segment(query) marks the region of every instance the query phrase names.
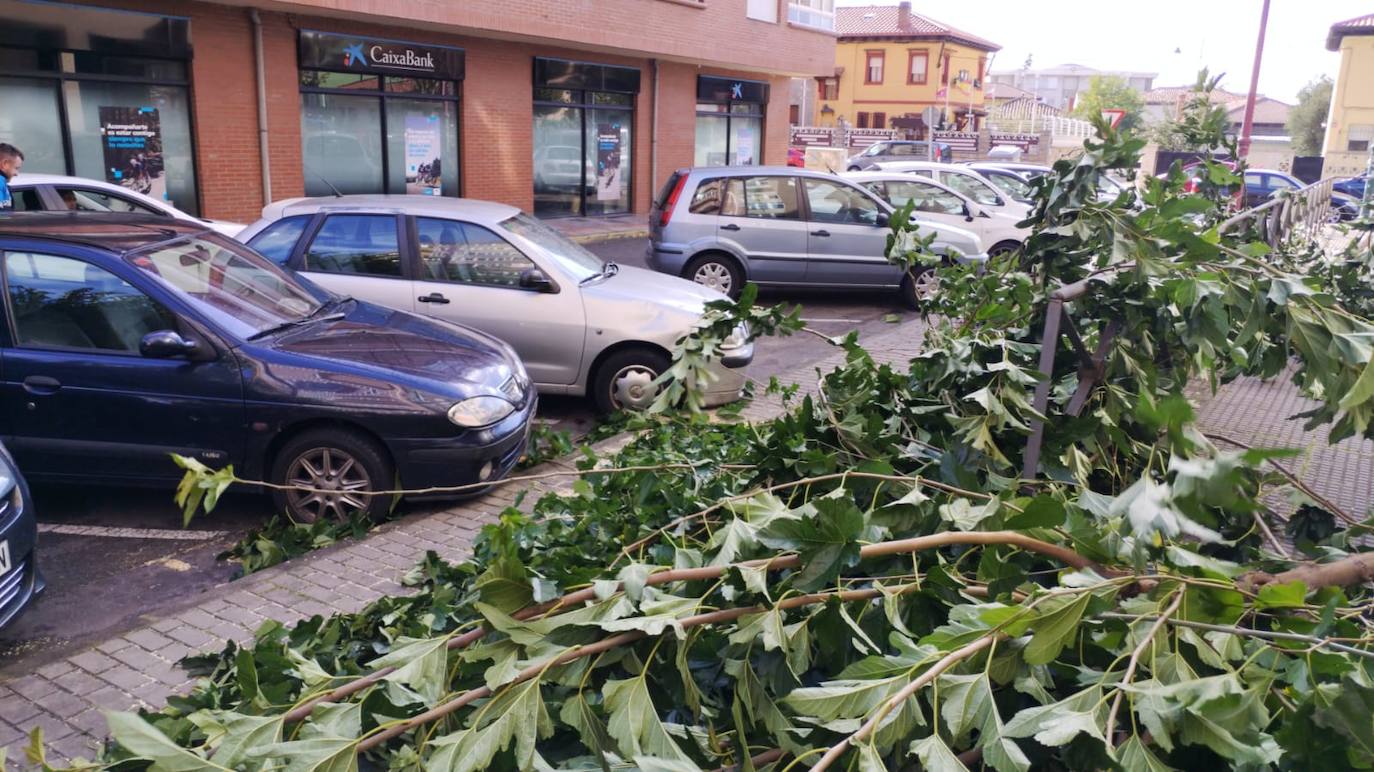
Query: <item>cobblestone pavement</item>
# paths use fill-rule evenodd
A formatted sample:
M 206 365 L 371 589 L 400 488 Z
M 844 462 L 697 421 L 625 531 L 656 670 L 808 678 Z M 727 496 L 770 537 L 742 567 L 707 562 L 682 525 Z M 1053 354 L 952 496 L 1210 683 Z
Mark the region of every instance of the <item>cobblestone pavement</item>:
M 466 557 L 478 530 L 514 502 L 519 490 L 528 490 L 527 502 L 571 484 L 571 476 L 509 485 L 463 506 L 421 511 L 378 528 L 364 540 L 342 543 L 211 590 L 204 599 L 175 612 L 148 619 L 144 626 L 28 673 L 21 662 L 0 671 L 0 744 L 17 750 L 32 727 L 43 727 L 51 758 L 92 757 L 106 730 L 102 710 L 161 705 L 169 695 L 188 689 L 191 682 L 175 663 L 187 654 L 219 648 L 225 639 L 245 640 L 267 618 L 289 623 L 312 615 L 357 610 L 381 595 L 405 592 L 398 580 L 430 549 L 453 561 Z M 1201 420 L 1207 430 L 1255 445 L 1299 447 L 1305 455 L 1287 464 L 1318 490 L 1359 516 L 1370 506 L 1374 483 L 1374 443 L 1349 441 L 1327 447 L 1324 432 L 1304 434 L 1299 423 L 1282 419 L 1303 409 L 1306 404 L 1286 382 L 1238 381 L 1213 394 L 1199 394 Z M 865 343 L 876 361 L 901 364 L 919 349 L 924 326 L 916 320 L 868 338 Z M 779 380 L 797 384 L 802 392 L 815 390 L 818 375 L 842 363 L 842 353 L 821 362 L 795 369 Z M 781 411 L 779 398 L 762 396 L 742 412 L 748 420 L 762 420 Z M 555 462 L 530 470 L 528 474 L 567 470 L 571 467 Z M 604 443 L 599 450 L 611 451 L 622 438 Z

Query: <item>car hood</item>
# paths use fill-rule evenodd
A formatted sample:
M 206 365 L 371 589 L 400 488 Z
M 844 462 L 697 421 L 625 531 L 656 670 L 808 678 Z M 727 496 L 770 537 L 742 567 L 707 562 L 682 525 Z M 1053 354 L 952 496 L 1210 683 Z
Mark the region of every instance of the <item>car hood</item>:
M 624 265 L 615 276 L 587 284 L 581 288 L 589 334 L 602 335 L 606 346 L 622 341 L 640 341 L 651 342 L 671 351 L 675 342 L 690 330 L 699 319 L 708 301 L 727 299 L 725 295 L 684 279 Z
M 603 280 L 592 282 L 582 288 L 584 298 L 605 301 L 629 301 L 652 304 L 696 317 L 702 313 L 706 302 L 727 299 L 725 295 L 685 279 L 658 272 L 631 266 L 620 266 L 617 274 Z
M 502 394 L 502 387 L 522 368 L 508 346 L 497 339 L 465 327 L 359 301 L 350 301 L 345 305 L 344 318 L 305 325 L 249 343 L 281 353 L 312 358 L 314 367 L 374 378 L 392 385 L 432 392 L 459 399 L 483 394 Z

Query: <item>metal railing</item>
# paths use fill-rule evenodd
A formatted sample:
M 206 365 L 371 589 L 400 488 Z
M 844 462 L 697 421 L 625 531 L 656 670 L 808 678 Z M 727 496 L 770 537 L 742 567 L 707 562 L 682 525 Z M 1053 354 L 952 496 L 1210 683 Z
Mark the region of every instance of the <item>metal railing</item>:
M 1332 188 L 1335 178 L 1327 178 L 1290 193 L 1282 192 L 1272 200 L 1241 212 L 1221 223 L 1217 230 L 1221 233 L 1249 232 L 1273 248 L 1296 236 L 1316 240 L 1323 226 L 1332 218 Z

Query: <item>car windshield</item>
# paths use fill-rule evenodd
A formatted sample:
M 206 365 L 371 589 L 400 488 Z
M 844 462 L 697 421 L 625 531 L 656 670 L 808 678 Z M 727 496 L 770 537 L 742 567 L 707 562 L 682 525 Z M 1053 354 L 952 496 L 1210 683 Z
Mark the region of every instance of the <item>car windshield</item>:
M 234 336 L 244 340 L 255 333 L 310 316 L 321 308 L 321 304 L 308 289 L 289 274 L 244 247 L 230 247 L 228 240 L 209 236 L 200 236 L 176 241 L 133 253 L 126 258 L 131 264 L 153 276 Z
M 501 226 L 508 232 L 531 242 L 557 261 L 579 281 L 602 272 L 604 261 L 581 245 L 529 215 L 523 212 L 501 222 Z
M 1002 203 L 996 189 L 979 177 L 968 174 L 949 172 L 944 175 L 943 181 L 951 188 L 981 204 L 988 205 L 998 205 Z
M 1032 192 L 1029 184 L 1014 176 L 992 173 L 986 176 L 991 183 L 1012 198 L 1025 199 L 1030 197 Z

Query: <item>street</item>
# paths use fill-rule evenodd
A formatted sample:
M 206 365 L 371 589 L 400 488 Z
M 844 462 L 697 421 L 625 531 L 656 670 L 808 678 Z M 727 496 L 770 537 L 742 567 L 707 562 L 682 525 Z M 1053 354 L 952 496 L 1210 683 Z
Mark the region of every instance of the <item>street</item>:
M 142 618 L 194 601 L 197 595 L 236 577 L 236 565 L 216 557 L 240 539 L 245 532 L 268 521 L 272 513 L 266 497 L 250 493 L 228 493 L 210 516 L 198 515 L 185 530 L 171 490 L 127 489 L 68 486 L 36 486 L 33 491 L 40 527 L 38 559 L 49 585 L 45 596 L 0 634 L 0 669 L 22 661 L 25 670 L 139 624 Z M 883 317 L 899 312 L 905 320 L 913 315 L 899 308 L 895 295 L 864 293 L 764 292 L 764 302 L 800 303 L 808 326 L 827 335 L 842 335 L 857 328 L 866 337 L 891 326 Z M 795 335 L 788 338 L 759 340 L 747 375 L 763 386 L 772 376 L 833 354 L 836 349 L 813 335 Z M 543 397 L 539 417 L 557 428 L 580 434 L 594 427 L 595 416 L 585 400 L 566 397 Z M 645 239 L 625 238 L 588 245 L 596 254 L 623 265 L 644 266 Z

